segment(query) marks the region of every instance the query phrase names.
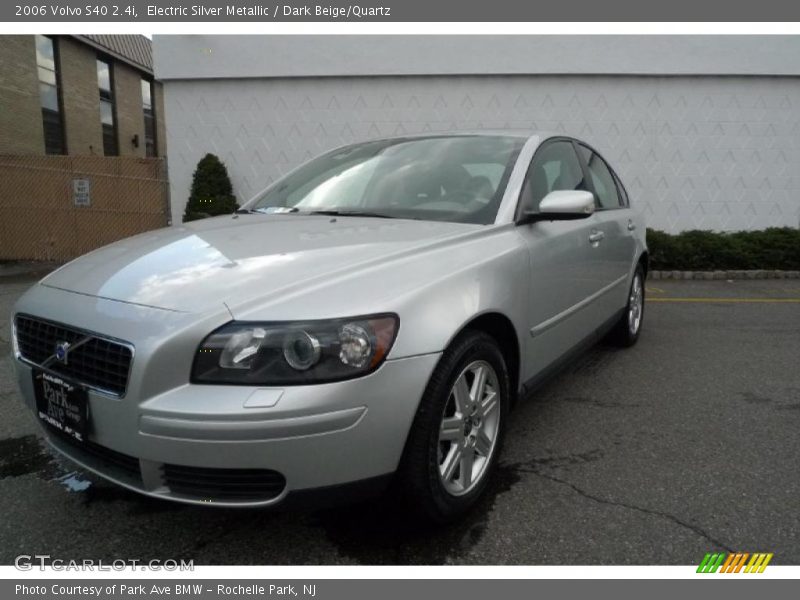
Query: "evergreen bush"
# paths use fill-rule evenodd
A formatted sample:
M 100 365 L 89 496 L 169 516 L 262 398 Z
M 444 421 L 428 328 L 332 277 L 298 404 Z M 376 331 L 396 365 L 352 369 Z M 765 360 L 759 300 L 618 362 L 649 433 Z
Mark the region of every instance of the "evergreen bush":
M 233 193 L 232 184 L 228 175 L 227 168 L 217 156 L 209 153 L 200 160 L 194 173 L 189 197 L 183 218 L 184 222 L 220 215 L 233 213 L 239 206 Z

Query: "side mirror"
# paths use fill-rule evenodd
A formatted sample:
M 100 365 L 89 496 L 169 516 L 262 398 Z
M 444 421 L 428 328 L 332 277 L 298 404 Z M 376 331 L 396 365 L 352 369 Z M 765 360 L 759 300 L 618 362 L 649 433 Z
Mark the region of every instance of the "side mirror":
M 570 220 L 586 218 L 593 214 L 595 205 L 593 193 L 582 190 L 564 190 L 549 192 L 540 202 L 538 212 L 528 211 L 524 212 L 520 220 L 522 224 L 546 220 Z

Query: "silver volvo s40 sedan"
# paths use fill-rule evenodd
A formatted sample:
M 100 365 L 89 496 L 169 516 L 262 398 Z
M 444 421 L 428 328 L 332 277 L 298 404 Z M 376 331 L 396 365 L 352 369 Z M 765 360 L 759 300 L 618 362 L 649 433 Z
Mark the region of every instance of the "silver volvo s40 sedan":
M 382 139 L 343 147 L 318 157 L 280 179 L 233 214 L 142 234 L 94 251 L 50 274 L 21 297 L 12 314 L 17 375 L 22 394 L 54 448 L 81 466 L 127 488 L 162 499 L 227 506 L 268 506 L 329 491 L 346 497 L 391 485 L 420 515 L 437 522 L 455 518 L 476 502 L 496 465 L 513 402 L 584 347 L 606 335 L 622 346 L 636 343 L 642 324 L 648 258 L 643 225 L 616 173 L 592 147 L 564 135 L 483 133 Z

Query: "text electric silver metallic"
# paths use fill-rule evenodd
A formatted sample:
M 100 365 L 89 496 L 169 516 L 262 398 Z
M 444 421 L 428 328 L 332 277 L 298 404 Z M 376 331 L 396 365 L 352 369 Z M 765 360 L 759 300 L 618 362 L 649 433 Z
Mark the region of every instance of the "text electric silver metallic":
M 514 399 L 583 346 L 607 333 L 622 346 L 635 344 L 642 325 L 647 257 L 644 228 L 616 174 L 591 147 L 570 137 L 505 133 L 411 137 L 373 141 L 340 148 L 313 160 L 276 182 L 234 214 L 143 234 L 89 253 L 52 273 L 21 297 L 12 315 L 18 381 L 28 406 L 38 415 L 50 444 L 76 463 L 123 486 L 157 498 L 230 506 L 273 505 L 313 490 L 338 491 L 388 483 L 425 517 L 440 521 L 456 517 L 475 503 L 495 466 Z

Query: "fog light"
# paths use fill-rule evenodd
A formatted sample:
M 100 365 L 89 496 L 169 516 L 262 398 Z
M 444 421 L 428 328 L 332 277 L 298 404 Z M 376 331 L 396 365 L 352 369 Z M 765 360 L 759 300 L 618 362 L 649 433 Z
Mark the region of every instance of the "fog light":
M 285 360 L 293 369 L 302 371 L 310 368 L 316 364 L 319 360 L 321 351 L 319 340 L 305 331 L 300 330 L 289 333 L 286 337 L 283 344 L 283 352 Z
M 350 323 L 345 325 L 341 328 L 339 333 L 340 345 L 340 352 L 339 357 L 343 364 L 357 368 L 365 367 L 372 355 L 372 344 L 369 335 L 365 329 L 358 325 Z

